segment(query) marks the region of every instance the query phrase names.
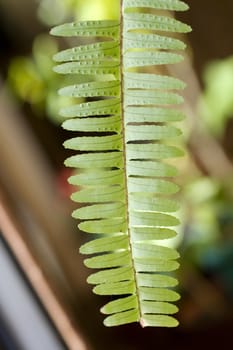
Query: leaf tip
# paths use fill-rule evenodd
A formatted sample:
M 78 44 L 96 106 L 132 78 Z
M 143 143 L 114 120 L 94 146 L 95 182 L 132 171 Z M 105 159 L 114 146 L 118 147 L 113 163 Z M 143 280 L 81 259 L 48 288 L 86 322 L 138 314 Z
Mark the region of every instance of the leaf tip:
M 59 53 L 57 53 L 53 55 L 53 58 L 52 56 L 53 61 L 58 62 L 59 62 Z
M 142 317 L 139 322 L 142 328 L 145 328 L 147 325 L 144 319 Z
M 51 35 L 55 35 L 54 32 L 55 34 L 55 29 L 54 31 L 55 27 L 54 27 L 50 29 L 49 34 Z

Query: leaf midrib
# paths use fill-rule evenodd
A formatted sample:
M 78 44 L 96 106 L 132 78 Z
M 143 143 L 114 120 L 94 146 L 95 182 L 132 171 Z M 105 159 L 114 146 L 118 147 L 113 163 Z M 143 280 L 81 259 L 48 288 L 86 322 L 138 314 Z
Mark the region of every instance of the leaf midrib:
M 130 223 L 129 200 L 128 182 L 127 159 L 126 135 L 126 129 L 124 114 L 124 94 L 125 90 L 124 85 L 124 61 L 123 44 L 124 36 L 123 38 L 124 24 L 124 18 L 123 14 L 124 8 L 123 4 L 124 0 L 121 0 L 120 13 L 120 87 L 121 105 L 122 127 L 122 144 L 123 148 L 122 152 L 124 160 L 123 162 L 124 166 L 124 172 L 125 192 L 126 214 L 126 221 L 129 246 L 131 262 L 132 262 L 132 268 L 134 277 L 135 289 L 135 294 L 137 301 L 137 310 L 139 317 L 138 321 L 142 324 L 141 319 L 142 321 L 142 312 L 140 303 L 139 292 L 139 286 L 137 280 L 135 265 L 133 255 L 132 243 L 130 227 Z

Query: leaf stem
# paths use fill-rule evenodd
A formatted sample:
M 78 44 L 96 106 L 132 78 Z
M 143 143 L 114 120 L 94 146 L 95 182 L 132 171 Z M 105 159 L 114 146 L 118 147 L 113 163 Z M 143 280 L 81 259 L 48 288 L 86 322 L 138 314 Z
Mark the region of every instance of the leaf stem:
M 134 266 L 133 252 L 130 228 L 130 224 L 129 203 L 128 180 L 127 163 L 127 152 L 125 132 L 126 127 L 125 123 L 124 112 L 124 57 L 123 44 L 124 36 L 123 38 L 124 24 L 124 15 L 123 17 L 124 0 L 121 0 L 120 11 L 120 70 L 121 92 L 121 106 L 122 128 L 122 138 L 123 148 L 124 166 L 125 188 L 125 192 L 126 214 L 126 219 L 128 231 L 129 243 L 129 247 L 131 254 L 131 258 L 135 284 L 136 290 L 137 303 L 139 316 L 139 322 L 143 328 L 142 312 L 141 311 L 139 299 L 139 290 L 137 280 L 136 272 Z

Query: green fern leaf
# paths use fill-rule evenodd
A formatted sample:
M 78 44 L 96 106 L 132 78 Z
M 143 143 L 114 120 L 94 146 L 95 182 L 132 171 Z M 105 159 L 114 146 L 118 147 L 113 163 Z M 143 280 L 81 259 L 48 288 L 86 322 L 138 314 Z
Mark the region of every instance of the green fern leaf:
M 120 30 L 119 21 L 106 20 L 104 21 L 92 21 L 72 23 L 64 24 L 56 27 L 51 30 L 51 34 L 54 35 L 69 37 L 85 36 L 89 37 L 90 36 L 95 36 L 115 38 L 118 39 L 119 37 Z
M 149 8 L 153 8 L 159 10 L 169 10 L 180 11 L 184 11 L 188 9 L 188 5 L 183 2 L 179 0 L 126 0 L 124 6 L 125 4 L 125 8 L 134 8 L 138 7 L 138 8 L 142 7 Z
M 57 62 L 71 61 L 84 60 L 103 59 L 107 57 L 114 57 L 118 58 L 120 53 L 119 46 L 119 42 L 118 42 L 106 41 L 108 42 L 103 42 L 86 45 L 83 45 L 62 51 L 54 55 L 54 60 Z
M 190 31 L 190 27 L 183 23 L 179 21 L 169 17 L 163 16 L 159 16 L 151 14 L 142 13 L 128 12 L 129 13 L 125 13 L 125 23 L 126 29 L 127 31 L 132 30 L 137 30 L 135 31 L 139 32 L 142 30 L 151 30 L 171 32 L 178 32 L 183 33 L 188 32 Z M 154 8 L 154 5 L 149 7 Z
M 80 84 L 65 87 L 65 88 L 59 90 L 59 94 L 62 96 L 75 97 L 88 97 L 109 96 L 118 96 L 119 91 L 120 81 L 116 81 L 114 80 L 115 81 L 96 82 Z
M 174 290 L 178 281 L 169 274 L 179 267 L 177 251 L 161 244 L 161 240 L 171 239 L 176 236 L 175 228 L 180 222 L 172 213 L 178 210 L 179 206 L 173 199 L 167 198 L 177 192 L 180 188 L 170 179 L 177 174 L 176 168 L 165 160 L 182 156 L 184 152 L 173 145 L 174 139 L 180 136 L 182 132 L 173 124 L 184 119 L 184 115 L 176 107 L 184 101 L 177 91 L 184 88 L 185 84 L 176 78 L 165 75 L 150 73 L 154 66 L 172 64 L 182 61 L 183 57 L 178 51 L 185 50 L 185 44 L 168 33 L 185 33 L 191 30 L 189 26 L 167 15 L 156 14 L 157 10 L 185 11 L 189 8 L 184 2 L 177 0 L 123 0 L 121 6 L 122 12 L 120 21 L 90 21 L 66 24 L 53 28 L 51 34 L 61 36 L 82 37 L 82 45 L 62 51 L 54 56 L 54 60 L 59 64 L 53 69 L 60 74 L 73 74 L 74 78 L 83 75 L 83 82 L 63 87 L 58 91 L 61 96 L 77 98 L 77 103 L 62 109 L 60 113 L 64 119 L 63 128 L 70 131 L 76 131 L 78 136 L 64 142 L 64 147 L 79 151 L 65 161 L 66 166 L 76 168 L 75 172 L 69 179 L 70 184 L 81 187 L 71 195 L 72 200 L 83 204 L 71 214 L 74 218 L 79 220 L 79 229 L 96 236 L 79 248 L 81 253 L 94 256 L 86 258 L 84 264 L 88 267 L 100 270 L 89 276 L 88 283 L 96 285 L 93 290 L 96 294 L 121 296 L 105 305 L 101 310 L 107 316 L 104 322 L 106 326 L 114 326 L 134 322 L 140 322 L 142 326 L 154 326 L 175 327 L 178 323 L 172 315 L 179 310 L 172 303 L 179 299 L 179 294 Z M 83 37 L 91 38 L 85 46 Z

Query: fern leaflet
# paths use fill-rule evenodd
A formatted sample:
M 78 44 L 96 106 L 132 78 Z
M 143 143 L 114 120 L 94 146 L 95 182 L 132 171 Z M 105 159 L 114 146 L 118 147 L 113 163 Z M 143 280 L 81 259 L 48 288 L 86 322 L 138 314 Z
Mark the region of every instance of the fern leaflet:
M 182 55 L 176 52 L 185 48 L 184 42 L 166 35 L 166 32 L 189 32 L 191 27 L 168 16 L 156 14 L 156 10 L 168 10 L 183 11 L 189 8 L 184 2 L 177 0 L 122 0 L 122 12 L 120 21 L 90 21 L 66 24 L 53 28 L 51 33 L 58 36 L 91 37 L 94 42 L 65 50 L 56 54 L 54 58 L 59 64 L 53 69 L 60 74 L 69 74 L 86 77 L 80 83 L 60 89 L 60 95 L 86 99 L 86 101 L 61 109 L 61 115 L 64 119 L 63 127 L 67 130 L 78 131 L 78 136 L 66 141 L 64 146 L 79 152 L 65 161 L 66 166 L 77 168 L 76 173 L 68 179 L 71 184 L 81 186 L 81 189 L 72 195 L 73 200 L 84 205 L 74 211 L 73 217 L 80 220 L 79 227 L 82 231 L 98 236 L 80 248 L 81 253 L 95 256 L 85 259 L 85 266 L 101 269 L 89 277 L 88 282 L 96 285 L 93 292 L 103 295 L 120 295 L 120 297 L 104 306 L 101 310 L 107 316 L 104 322 L 108 327 L 139 321 L 142 326 L 160 326 L 173 327 L 177 325 L 176 319 L 171 315 L 177 312 L 177 307 L 171 303 L 179 299 L 179 295 L 173 290 L 177 283 L 176 279 L 167 274 L 179 267 L 176 259 L 180 256 L 175 250 L 158 244 L 157 240 L 173 238 L 176 234 L 173 228 L 180 223 L 171 213 L 177 210 L 178 206 L 175 201 L 167 198 L 178 191 L 178 186 L 169 179 L 176 175 L 176 169 L 163 160 L 182 155 L 182 150 L 168 144 L 182 132 L 173 124 L 183 119 L 183 114 L 174 107 L 183 102 L 182 97 L 175 91 L 184 88 L 184 83 L 172 77 L 148 72 L 148 67 L 176 63 L 182 61 Z

